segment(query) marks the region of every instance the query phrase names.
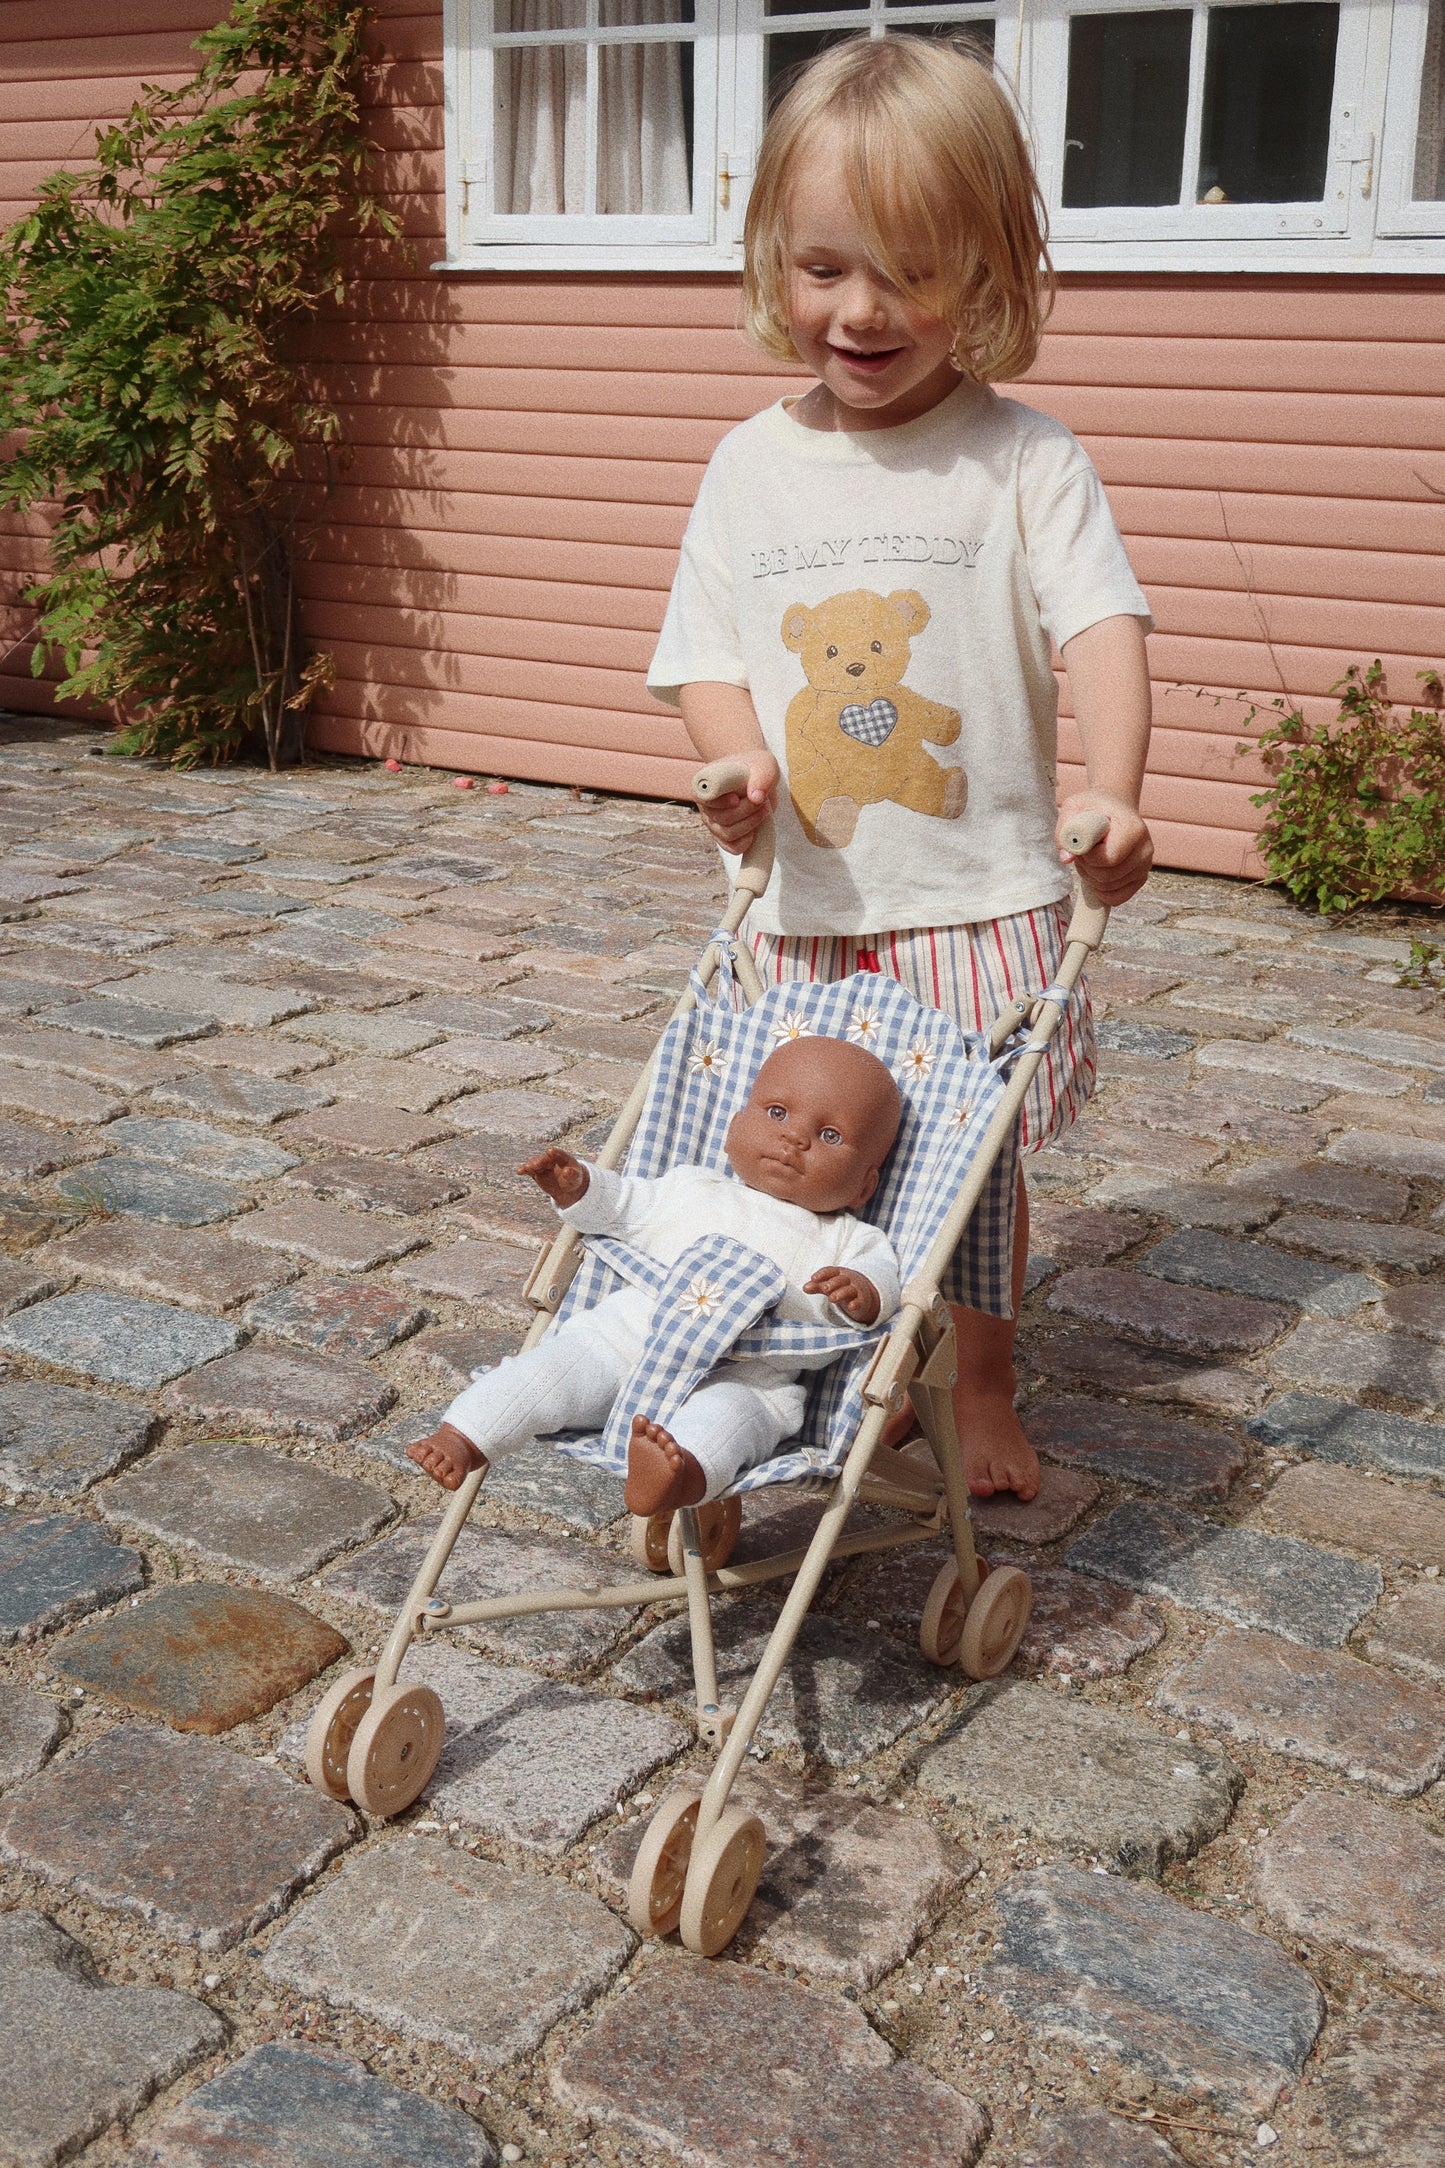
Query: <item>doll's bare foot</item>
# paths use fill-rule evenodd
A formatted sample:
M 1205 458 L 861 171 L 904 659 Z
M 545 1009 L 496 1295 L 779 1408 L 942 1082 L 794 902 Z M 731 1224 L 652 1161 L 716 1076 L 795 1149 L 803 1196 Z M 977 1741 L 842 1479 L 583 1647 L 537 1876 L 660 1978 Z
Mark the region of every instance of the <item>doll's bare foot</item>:
M 624 1496 L 626 1505 L 633 1514 L 646 1516 L 700 1503 L 706 1489 L 706 1477 L 700 1464 L 660 1425 L 638 1415 L 632 1422 Z
M 981 1498 L 1000 1492 L 1014 1493 L 1024 1503 L 1036 1497 L 1042 1476 L 1037 1454 L 1025 1435 L 1009 1394 L 972 1398 L 960 1424 L 964 1469 L 970 1493 Z
M 457 1490 L 469 1472 L 487 1465 L 486 1456 L 454 1426 L 443 1422 L 437 1431 L 407 1447 L 407 1455 L 440 1485 L 449 1491 Z

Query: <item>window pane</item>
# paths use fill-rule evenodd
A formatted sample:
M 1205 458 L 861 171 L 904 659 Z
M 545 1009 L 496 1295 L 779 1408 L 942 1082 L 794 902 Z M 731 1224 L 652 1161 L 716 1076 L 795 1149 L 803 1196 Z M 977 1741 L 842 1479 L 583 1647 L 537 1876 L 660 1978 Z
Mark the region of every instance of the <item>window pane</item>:
M 687 213 L 691 210 L 690 138 L 691 134 L 691 66 L 684 77 L 683 58 L 691 64 L 691 47 L 668 41 L 602 46 L 599 50 L 599 154 L 598 211 L 606 214 Z
M 693 22 L 695 15 L 694 0 L 645 0 L 599 0 L 599 24 L 604 27 L 620 27 L 667 22 Z
M 598 147 L 597 211 L 605 216 L 650 213 L 687 214 L 691 208 L 693 50 L 689 40 L 603 45 L 597 49 Z M 573 42 L 495 52 L 495 208 L 499 214 L 579 216 L 586 211 L 586 44 Z M 651 21 L 675 20 L 676 0 L 625 0 L 649 8 Z M 527 5 L 578 6 L 582 0 L 526 0 Z
M 866 9 L 869 0 L 767 0 L 765 13 L 770 16 L 797 14 L 837 13 L 846 8 Z
M 1188 94 L 1192 17 L 1188 9 L 1155 12 L 1074 16 L 1070 30 L 1063 206 L 1071 208 L 1176 204 L 1180 198 Z
M 766 105 L 769 113 L 790 87 L 796 75 L 814 56 L 830 47 L 859 34 L 858 27 L 851 25 L 845 28 L 769 35 L 765 39 L 766 59 Z
M 1416 201 L 1435 202 L 1445 200 L 1445 0 L 1431 0 L 1427 22 L 1425 59 L 1420 102 L 1413 189 L 1413 196 Z
M 1201 201 L 1245 203 L 1319 201 L 1323 196 L 1327 169 L 1339 7 L 1319 0 L 1290 4 L 1222 7 L 1210 10 L 1198 192 Z

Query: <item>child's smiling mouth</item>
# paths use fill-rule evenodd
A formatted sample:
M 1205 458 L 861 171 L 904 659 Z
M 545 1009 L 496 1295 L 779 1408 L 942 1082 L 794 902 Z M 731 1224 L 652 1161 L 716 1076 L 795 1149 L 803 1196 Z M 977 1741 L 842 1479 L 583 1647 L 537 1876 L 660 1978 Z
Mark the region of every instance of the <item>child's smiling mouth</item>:
M 906 350 L 899 346 L 874 350 L 860 350 L 852 349 L 830 342 L 830 351 L 847 366 L 869 373 L 877 373 Z

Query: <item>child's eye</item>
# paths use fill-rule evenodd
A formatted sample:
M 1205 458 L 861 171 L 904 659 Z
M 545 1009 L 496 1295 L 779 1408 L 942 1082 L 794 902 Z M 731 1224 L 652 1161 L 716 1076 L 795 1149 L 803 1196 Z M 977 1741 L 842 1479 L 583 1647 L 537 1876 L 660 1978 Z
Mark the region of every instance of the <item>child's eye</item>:
M 843 1140 L 841 1133 L 834 1128 L 826 1125 L 819 1132 L 820 1140 L 829 1145 L 841 1144 Z
M 773 1104 L 766 1108 L 767 1117 L 771 1120 L 780 1122 L 786 1119 L 787 1111 L 783 1105 Z

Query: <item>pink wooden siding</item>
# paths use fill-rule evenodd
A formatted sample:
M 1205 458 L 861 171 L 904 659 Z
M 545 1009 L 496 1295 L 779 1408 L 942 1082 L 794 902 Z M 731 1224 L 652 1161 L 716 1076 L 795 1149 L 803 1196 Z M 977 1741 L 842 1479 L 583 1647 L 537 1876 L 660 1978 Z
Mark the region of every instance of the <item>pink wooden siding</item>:
M 338 679 L 312 729 L 319 746 L 624 789 L 680 793 L 692 766 L 677 717 L 648 698 L 642 679 L 701 466 L 724 429 L 779 395 L 791 379 L 751 352 L 736 331 L 736 287 L 719 277 L 556 275 L 439 277 L 428 267 L 442 253 L 440 0 L 382 0 L 373 113 L 379 175 L 416 253 L 368 247 L 346 319 L 315 325 L 306 342 L 343 411 L 351 450 L 302 573 L 308 634 L 334 654 Z M 1417 670 L 1445 658 L 1445 280 L 1197 277 L 1066 277 L 1039 366 L 1019 394 L 1073 426 L 1099 464 L 1159 625 L 1151 645 L 1158 720 L 1146 800 L 1164 863 L 1232 873 L 1249 869 L 1259 764 L 1237 752 L 1252 707 L 1284 693 L 1318 715 L 1349 661 L 1382 657 L 1397 697 L 1409 697 Z M 95 120 L 121 114 L 139 83 L 188 73 L 187 38 L 222 11 L 207 0 L 127 0 L 124 29 L 101 0 L 11 0 L 0 15 L 0 220 L 20 214 L 44 171 L 85 153 Z M 26 615 L 17 591 L 42 558 L 41 531 L 0 528 L 0 701 L 33 709 L 46 695 L 26 674 Z M 1065 719 L 1063 781 L 1077 776 L 1078 741 Z

